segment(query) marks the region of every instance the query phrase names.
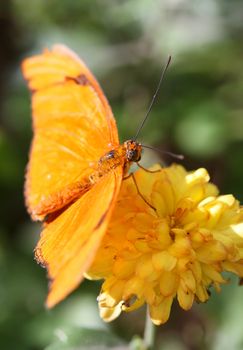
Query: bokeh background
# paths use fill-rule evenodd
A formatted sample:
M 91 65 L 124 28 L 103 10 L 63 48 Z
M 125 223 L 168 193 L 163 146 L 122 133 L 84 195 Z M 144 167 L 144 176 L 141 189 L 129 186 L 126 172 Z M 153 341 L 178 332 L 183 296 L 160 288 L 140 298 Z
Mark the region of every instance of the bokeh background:
M 45 273 L 33 260 L 33 249 L 38 238 L 40 227 L 30 221 L 24 206 L 23 191 L 24 174 L 31 137 L 30 97 L 20 71 L 20 63 L 23 58 L 57 42 L 66 44 L 78 53 L 88 64 L 100 82 L 110 102 L 118 124 L 121 141 L 133 136 L 146 111 L 168 54 L 172 55 L 173 61 L 167 74 L 160 95 L 140 136 L 141 142 L 166 150 L 184 154 L 186 159 L 182 162 L 189 170 L 202 166 L 208 169 L 212 179 L 220 188 L 223 193 L 232 193 L 243 202 L 243 19 L 243 1 L 237 0 L 157 0 L 153 1 L 147 0 L 51 0 L 9 0 L 0 2 L 0 184 L 1 191 L 0 250 L 0 348 L 5 350 L 72 349 L 87 349 L 90 341 L 107 344 L 103 349 L 117 345 L 121 350 L 134 334 L 142 335 L 144 323 L 144 310 L 122 316 L 110 325 L 106 325 L 99 319 L 96 301 L 99 289 L 99 283 L 86 282 L 65 301 L 51 311 L 47 311 L 43 306 L 47 288 Z M 243 350 L 243 290 L 235 279 L 231 277 L 232 283 L 223 287 L 221 294 L 214 293 L 207 305 L 195 305 L 191 311 L 183 313 L 175 303 L 170 320 L 157 330 L 157 349 L 183 350 L 188 349 Z M 145 151 L 144 164 L 149 165 L 161 156 Z M 164 157 L 166 164 L 173 162 L 172 158 Z

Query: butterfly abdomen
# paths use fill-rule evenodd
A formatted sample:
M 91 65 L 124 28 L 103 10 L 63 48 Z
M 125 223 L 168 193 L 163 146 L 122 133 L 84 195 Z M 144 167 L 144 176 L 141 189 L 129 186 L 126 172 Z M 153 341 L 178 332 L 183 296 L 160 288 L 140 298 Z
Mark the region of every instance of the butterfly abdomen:
M 124 152 L 121 146 L 116 149 L 110 151 L 100 158 L 93 172 L 87 177 L 82 178 L 82 180 L 70 184 L 59 191 L 43 197 L 38 205 L 32 210 L 31 215 L 33 220 L 37 220 L 41 221 L 45 218 L 50 214 L 57 213 L 61 209 L 71 204 L 91 189 L 94 184 L 99 182 L 103 176 L 111 171 L 111 170 L 124 163 L 124 157 L 122 156 Z
M 92 184 L 88 179 L 82 179 L 84 180 L 72 183 L 61 190 L 57 192 L 43 198 L 40 202 L 34 209 L 31 214 L 32 218 L 35 220 L 42 220 L 49 214 L 56 212 L 65 206 L 71 203 L 81 196 L 91 188 Z
M 98 171 L 100 171 L 106 173 L 113 169 L 114 169 L 118 166 L 122 165 L 123 167 L 124 161 L 124 157 L 125 153 L 123 148 L 124 147 L 120 146 L 108 152 L 103 156 L 100 159 L 98 163 Z

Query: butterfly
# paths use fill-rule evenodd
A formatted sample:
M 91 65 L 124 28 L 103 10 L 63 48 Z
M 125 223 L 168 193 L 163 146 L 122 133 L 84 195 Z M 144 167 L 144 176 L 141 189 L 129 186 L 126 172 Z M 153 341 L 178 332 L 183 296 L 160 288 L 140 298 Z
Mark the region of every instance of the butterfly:
M 122 181 L 126 175 L 132 162 L 137 162 L 141 159 L 142 145 L 134 139 L 120 144 L 115 120 L 107 100 L 95 78 L 85 64 L 74 52 L 62 45 L 54 45 L 51 50 L 45 49 L 41 54 L 25 59 L 22 64 L 22 71 L 32 95 L 33 137 L 27 169 L 25 184 L 25 197 L 27 209 L 33 220 L 44 221 L 43 229 L 35 251 L 35 259 L 47 269 L 50 282 L 49 292 L 46 303 L 47 307 L 52 307 L 63 299 L 79 285 L 95 256 L 96 252 L 105 233 L 120 190 Z
M 110 107 L 98 83 L 90 71 L 79 57 L 64 45 L 56 45 L 50 50 L 45 49 L 42 54 L 25 59 L 22 64 L 22 70 L 32 94 L 33 129 L 34 133 L 26 175 L 25 186 L 25 196 L 27 208 L 33 220 L 44 221 L 44 227 L 39 241 L 35 250 L 36 261 L 47 268 L 49 278 L 51 282 L 49 292 L 46 303 L 48 307 L 52 307 L 64 298 L 79 285 L 92 261 L 106 231 L 121 185 L 122 180 L 129 168 L 132 162 L 138 162 L 141 157 L 142 147 L 140 143 L 129 140 L 120 145 L 118 135 L 117 126 Z

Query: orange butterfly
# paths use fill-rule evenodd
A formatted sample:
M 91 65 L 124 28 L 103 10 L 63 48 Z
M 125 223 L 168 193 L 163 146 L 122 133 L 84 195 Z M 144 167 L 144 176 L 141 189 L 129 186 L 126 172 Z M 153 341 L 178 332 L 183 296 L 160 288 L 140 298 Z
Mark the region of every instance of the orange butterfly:
M 48 277 L 51 281 L 47 302 L 47 307 L 52 307 L 64 298 L 79 285 L 92 261 L 106 231 L 120 188 L 122 180 L 127 172 L 131 162 L 137 162 L 141 159 L 142 145 L 136 141 L 129 140 L 120 145 L 115 121 L 109 105 L 98 83 L 86 66 L 71 50 L 61 45 L 56 45 L 50 51 L 46 50 L 41 54 L 24 60 L 22 67 L 24 75 L 32 92 L 32 103 L 34 138 L 32 144 L 26 178 L 25 189 L 25 197 L 28 210 L 33 220 L 45 220 L 45 224 L 38 244 L 35 250 L 36 260 L 48 269 Z

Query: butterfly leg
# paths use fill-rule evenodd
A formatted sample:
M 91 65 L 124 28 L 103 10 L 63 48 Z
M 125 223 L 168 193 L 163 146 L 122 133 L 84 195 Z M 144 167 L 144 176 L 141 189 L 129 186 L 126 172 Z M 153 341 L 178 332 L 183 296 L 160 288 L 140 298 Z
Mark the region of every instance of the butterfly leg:
M 126 176 L 122 178 L 124 179 L 122 180 L 126 180 L 129 179 L 132 175 L 134 173 L 131 173 Z
M 161 169 L 155 170 L 151 170 L 147 169 L 142 166 L 137 162 L 138 163 L 136 163 L 138 167 L 149 173 L 156 173 L 161 172 Z
M 135 185 L 138 195 L 142 198 L 145 203 L 156 212 L 156 208 L 151 205 L 146 199 L 140 191 L 138 185 L 136 181 L 136 179 L 134 175 L 134 173 L 132 173 L 128 175 L 130 177 L 131 176 Z

